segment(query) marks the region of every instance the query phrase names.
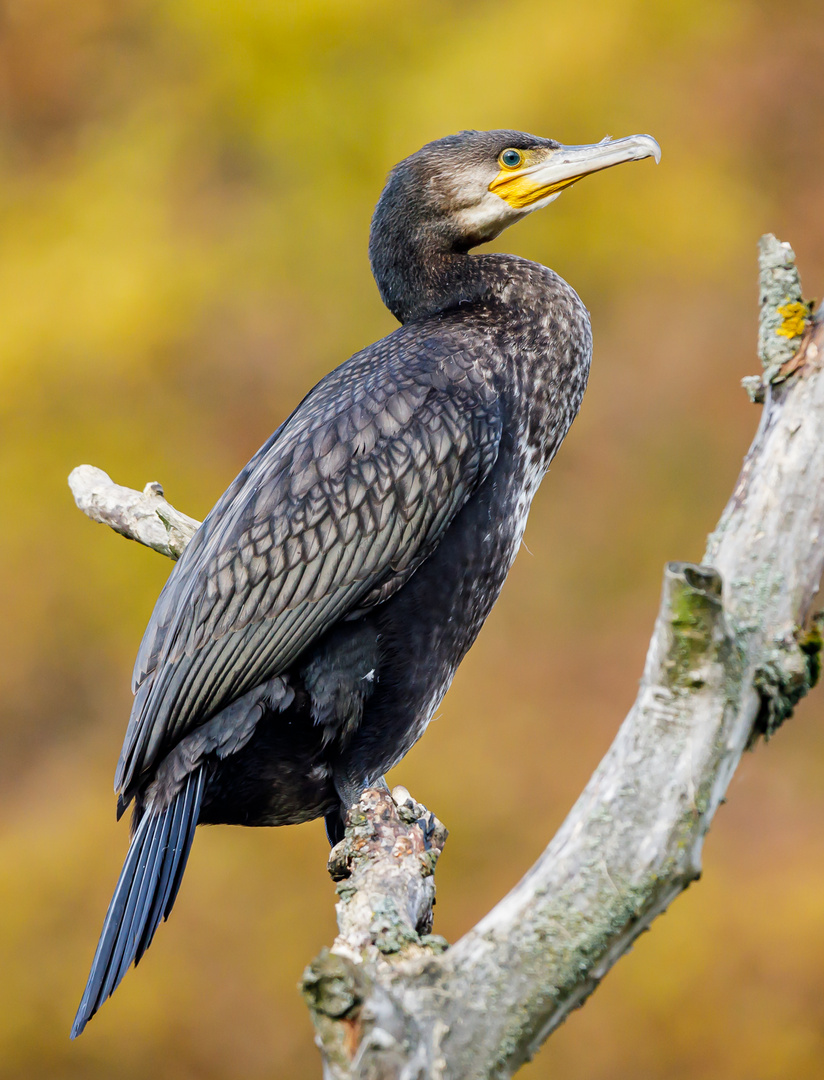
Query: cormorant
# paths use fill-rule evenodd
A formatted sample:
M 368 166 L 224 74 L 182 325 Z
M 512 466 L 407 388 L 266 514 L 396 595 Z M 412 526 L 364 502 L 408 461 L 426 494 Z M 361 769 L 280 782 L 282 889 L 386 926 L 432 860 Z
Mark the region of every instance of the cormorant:
M 135 699 L 115 777 L 119 815 L 134 801 L 130 847 L 107 914 L 72 1033 L 75 1038 L 149 945 L 160 921 L 171 913 L 197 824 L 283 825 L 325 816 L 331 842 L 341 835 L 342 817 L 364 787 L 380 782 L 422 734 L 498 595 L 521 542 L 532 497 L 579 409 L 590 369 L 591 333 L 588 313 L 575 291 L 550 269 L 508 254 L 468 254 L 591 172 L 661 153 L 648 134 L 577 147 L 515 131 L 467 131 L 432 142 L 393 168 L 373 215 L 368 254 L 381 297 L 402 327 L 355 355 L 321 380 L 249 462 L 210 512 L 167 579 L 140 646 L 133 677 Z

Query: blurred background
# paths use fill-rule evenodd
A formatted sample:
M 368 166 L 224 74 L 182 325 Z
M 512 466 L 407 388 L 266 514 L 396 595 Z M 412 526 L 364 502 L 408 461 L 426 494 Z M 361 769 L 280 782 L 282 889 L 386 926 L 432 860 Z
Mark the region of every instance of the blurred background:
M 748 3 L 731 0 L 532 0 L 390 3 L 373 0 L 71 0 L 6 0 L 0 16 L 0 482 L 5 493 L 0 550 L 4 615 L 0 683 L 0 1078 L 288 1078 L 320 1076 L 308 1015 L 295 988 L 304 966 L 335 933 L 322 824 L 280 830 L 200 829 L 176 910 L 145 959 L 75 1045 L 67 1035 L 127 841 L 126 822 L 116 825 L 111 781 L 130 706 L 129 674 L 141 633 L 171 563 L 92 524 L 74 508 L 65 476 L 86 461 L 134 488 L 158 479 L 179 508 L 201 518 L 242 465 L 319 376 L 393 327 L 370 278 L 366 249 L 370 213 L 389 167 L 427 140 L 467 127 L 516 127 L 574 143 L 649 131 L 661 142 L 664 158 L 594 177 L 501 238 L 497 246 L 552 265 L 576 287 L 591 310 L 597 348 L 585 407 L 536 501 L 523 550 L 500 601 L 427 735 L 392 776 L 436 812 L 452 833 L 439 869 L 436 929 L 453 941 L 514 884 L 553 834 L 608 745 L 636 692 L 666 559 L 699 559 L 760 417 L 738 384 L 756 369 L 756 239 L 766 230 L 794 243 L 808 294 L 824 293 L 824 13 L 818 0 Z M 579 1080 L 821 1080 L 824 1057 L 824 694 L 817 690 L 773 741 L 745 758 L 706 845 L 704 877 L 644 937 L 521 1075 Z

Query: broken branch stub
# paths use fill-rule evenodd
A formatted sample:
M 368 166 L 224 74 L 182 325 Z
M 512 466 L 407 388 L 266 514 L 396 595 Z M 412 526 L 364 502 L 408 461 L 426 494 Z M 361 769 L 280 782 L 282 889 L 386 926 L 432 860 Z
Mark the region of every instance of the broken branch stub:
M 88 465 L 82 465 L 75 468 L 70 475 L 68 482 L 77 506 L 91 519 L 174 560 L 178 559 L 201 523 L 182 513 L 166 501 L 162 486 L 156 482 L 149 482 L 141 492 L 117 484 L 101 469 Z

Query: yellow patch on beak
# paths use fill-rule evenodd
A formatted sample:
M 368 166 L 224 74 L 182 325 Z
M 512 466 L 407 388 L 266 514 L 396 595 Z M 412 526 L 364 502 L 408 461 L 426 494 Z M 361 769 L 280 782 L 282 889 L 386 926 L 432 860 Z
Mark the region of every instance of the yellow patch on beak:
M 566 188 L 582 178 L 582 174 L 548 183 L 541 182 L 540 175 L 535 175 L 531 168 L 521 168 L 514 171 L 503 168 L 489 186 L 489 190 L 503 199 L 514 209 L 523 209 Z

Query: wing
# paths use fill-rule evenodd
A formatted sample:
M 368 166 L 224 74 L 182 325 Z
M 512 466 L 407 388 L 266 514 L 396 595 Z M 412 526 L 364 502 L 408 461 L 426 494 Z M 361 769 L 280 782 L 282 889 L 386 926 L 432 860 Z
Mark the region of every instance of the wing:
M 497 394 L 475 350 L 440 332 L 422 335 L 420 326 L 414 335 L 404 328 L 356 356 L 321 381 L 241 473 L 211 511 L 172 572 L 160 596 L 139 650 L 134 676 L 135 700 L 116 776 L 116 787 L 128 797 L 144 772 L 188 732 L 258 684 L 284 671 L 312 642 L 349 611 L 389 597 L 432 551 L 457 512 L 487 475 L 497 456 L 501 425 Z

